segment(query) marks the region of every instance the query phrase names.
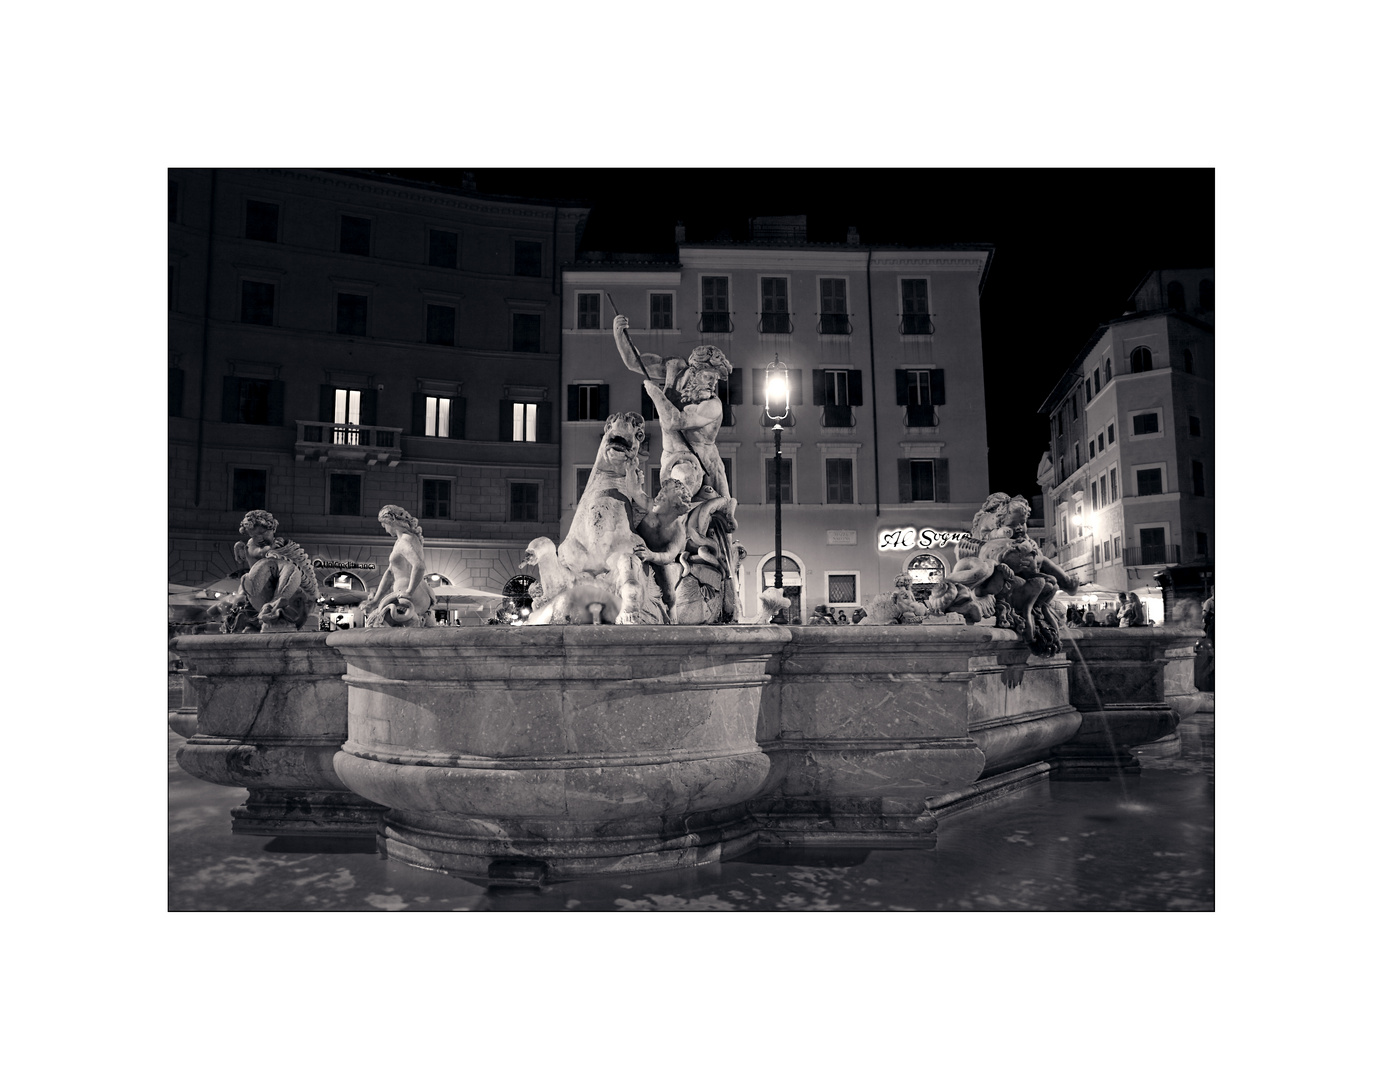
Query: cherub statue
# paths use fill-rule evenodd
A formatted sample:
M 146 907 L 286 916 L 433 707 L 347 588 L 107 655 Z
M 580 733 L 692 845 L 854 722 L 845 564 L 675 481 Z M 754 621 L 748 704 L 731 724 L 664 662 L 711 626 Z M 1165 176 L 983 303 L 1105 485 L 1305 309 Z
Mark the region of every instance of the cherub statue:
M 248 512 L 242 520 L 239 531 L 247 537 L 233 546 L 236 560 L 247 567 L 237 592 L 212 610 L 226 617 L 223 632 L 287 632 L 301 629 L 316 603 L 316 578 L 307 554 L 299 545 L 276 535 L 278 522 L 268 511 L 257 509 Z
M 395 541 L 386 569 L 373 593 L 361 606 L 361 611 L 367 615 L 366 627 L 424 627 L 436 625 L 429 614 L 437 598 L 425 580 L 426 568 L 424 557 L 422 530 L 418 519 L 401 507 L 390 504 L 380 508 L 378 522 Z
M 683 572 L 679 558 L 686 549 L 688 529 L 687 516 L 692 504 L 691 495 L 682 481 L 674 477 L 665 479 L 642 521 L 636 526 L 635 531 L 643 543 L 635 548 L 634 552 L 643 562 L 655 565 L 661 581 L 664 602 L 671 608 L 677 595 L 677 587 Z

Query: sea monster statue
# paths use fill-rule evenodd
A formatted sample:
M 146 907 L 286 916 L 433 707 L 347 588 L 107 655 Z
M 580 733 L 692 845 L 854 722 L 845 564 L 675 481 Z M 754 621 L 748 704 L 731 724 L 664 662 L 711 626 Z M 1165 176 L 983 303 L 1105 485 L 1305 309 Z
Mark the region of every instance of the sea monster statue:
M 299 545 L 275 534 L 279 523 L 267 510 L 257 509 L 248 512 L 242 520 L 239 531 L 247 537 L 233 546 L 236 561 L 247 567 L 236 592 L 210 609 L 210 615 L 223 617 L 222 633 L 267 632 L 291 632 L 301 629 L 316 604 L 316 577 L 309 558 Z
M 997 492 L 990 495 L 973 518 L 970 538 L 960 544 L 961 559 L 927 600 L 928 609 L 934 613 L 959 612 L 972 624 L 993 613 L 996 626 L 1017 631 L 1036 655 L 1051 656 L 1060 650 L 1059 620 L 1051 605 L 1058 589 L 1074 595 L 1080 583 L 1041 553 L 1038 543 L 1027 536 L 1027 522 L 1032 510 L 1026 499 Z
M 649 499 L 639 458 L 646 436 L 643 418 L 637 413 L 616 413 L 607 419 L 601 444 L 566 538 L 558 546 L 544 536 L 530 543 L 525 566 L 537 566 L 544 598 L 529 623 L 596 622 L 627 624 L 713 624 L 738 622 L 741 610 L 736 575 L 745 550 L 733 540 L 736 507 L 715 442 L 723 419 L 715 384 L 732 370 L 719 348 L 696 346 L 686 359 L 637 352 L 628 337 L 628 318 L 616 316 L 614 325 L 616 346 L 626 367 L 645 376 L 644 387 L 658 410 L 663 442 L 660 491 Z

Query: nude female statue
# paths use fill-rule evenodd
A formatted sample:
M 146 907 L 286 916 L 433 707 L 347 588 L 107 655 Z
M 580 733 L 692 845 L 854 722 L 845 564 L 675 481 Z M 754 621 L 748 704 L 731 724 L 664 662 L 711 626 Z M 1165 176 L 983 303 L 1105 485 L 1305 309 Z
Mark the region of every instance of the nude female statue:
M 373 595 L 361 605 L 361 612 L 367 614 L 366 627 L 395 626 L 413 627 L 434 625 L 428 616 L 437 597 L 426 582 L 422 530 L 417 518 L 399 506 L 390 504 L 381 508 L 377 517 L 384 531 L 396 539 L 386 569 Z

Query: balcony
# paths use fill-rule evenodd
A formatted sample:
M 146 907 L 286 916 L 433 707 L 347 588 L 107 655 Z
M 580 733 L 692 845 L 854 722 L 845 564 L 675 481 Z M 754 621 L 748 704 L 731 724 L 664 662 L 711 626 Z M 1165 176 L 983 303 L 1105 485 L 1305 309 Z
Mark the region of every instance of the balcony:
M 826 313 L 821 315 L 817 325 L 817 334 L 822 335 L 849 335 L 853 333 L 853 327 L 847 315 L 840 313 Z
M 906 336 L 934 334 L 935 328 L 930 316 L 926 314 L 903 314 L 901 318 L 899 330 L 900 334 Z
M 1126 547 L 1124 551 L 1124 565 L 1131 566 L 1177 565 L 1181 560 L 1181 547 L 1177 544 L 1163 544 Z
M 295 450 L 297 460 L 371 465 L 384 464 L 395 467 L 401 458 L 401 428 L 315 422 L 298 420 Z

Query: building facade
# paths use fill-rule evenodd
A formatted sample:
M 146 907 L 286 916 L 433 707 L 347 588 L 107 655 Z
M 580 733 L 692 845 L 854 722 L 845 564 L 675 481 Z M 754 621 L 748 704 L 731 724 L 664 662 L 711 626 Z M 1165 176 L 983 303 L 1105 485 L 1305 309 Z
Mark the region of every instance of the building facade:
M 615 313 L 629 317 L 631 341 L 640 352 L 683 356 L 700 343 L 723 350 L 735 370 L 719 387 L 724 416 L 718 444 L 738 510 L 738 540 L 747 550 L 740 581 L 747 619 L 759 612 L 758 594 L 775 580 L 775 436 L 764 415 L 764 370 L 776 357 L 790 370 L 792 416 L 782 435 L 782 580 L 798 617 L 821 604 L 849 611 L 908 573 L 924 589 L 956 562 L 956 544 L 989 491 L 979 297 L 993 251 L 988 245 L 926 249 L 861 245 L 854 231 L 840 244 L 806 243 L 805 218 L 755 219 L 749 244 L 679 244 L 677 258 L 659 262 L 631 257 L 579 262 L 562 270 L 564 409 L 560 424 L 562 444 L 561 527 L 569 526 L 610 412 L 639 411 L 649 423 L 645 475 L 650 495 L 657 490 L 662 443 L 657 414 L 638 377 L 622 365 L 611 332 Z
M 1120 591 L 1138 591 L 1156 622 L 1164 619 L 1157 577 L 1170 573 L 1210 580 L 1213 574 L 1215 470 L 1214 445 L 1214 269 L 1156 270 L 1146 275 L 1130 297 L 1125 313 L 1097 329 L 1040 408 L 1049 420 L 1050 446 L 1038 467 L 1048 529 L 1047 550 L 1064 569 L 1091 584 L 1090 592 L 1106 603 Z
M 400 504 L 422 520 L 430 568 L 443 584 L 501 592 L 517 575 L 527 540 L 559 526 L 560 265 L 573 261 L 588 211 L 576 205 L 494 197 L 355 171 L 175 169 L 169 171 L 169 581 L 202 585 L 234 570 L 230 550 L 245 510 L 264 507 L 344 587 L 373 588 L 392 543 L 375 519 L 382 504 Z

